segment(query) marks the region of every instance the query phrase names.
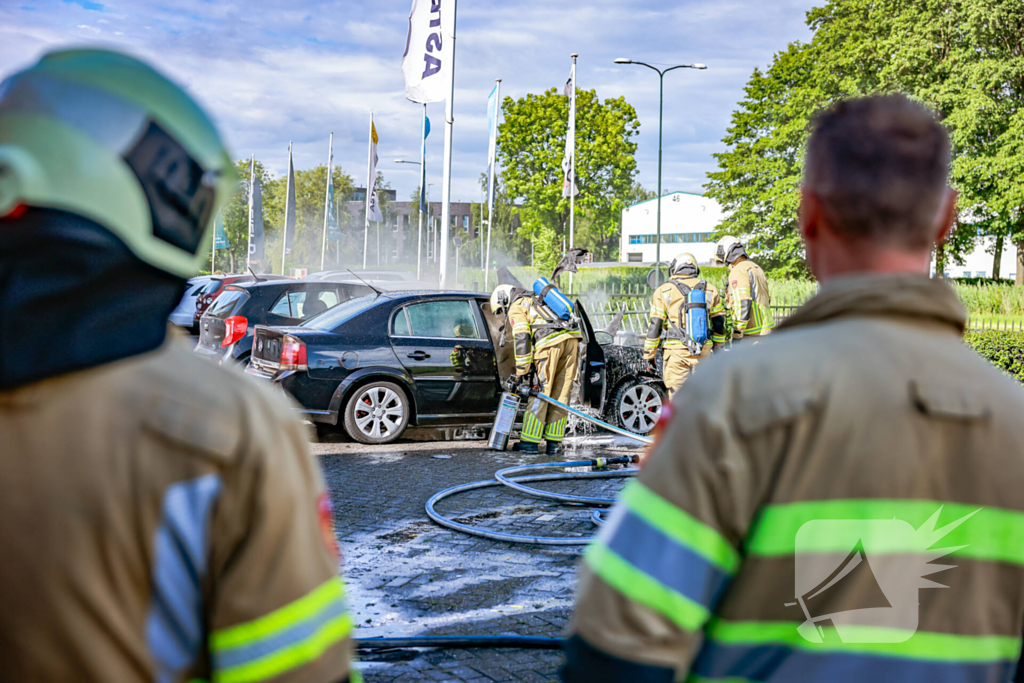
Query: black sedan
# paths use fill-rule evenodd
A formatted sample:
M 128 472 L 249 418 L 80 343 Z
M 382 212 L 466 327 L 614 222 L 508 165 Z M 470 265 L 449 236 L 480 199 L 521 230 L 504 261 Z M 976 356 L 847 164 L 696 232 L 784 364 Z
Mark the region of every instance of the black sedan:
M 230 360 L 247 364 L 252 347 L 253 334 L 256 325 L 297 325 L 345 301 L 372 293 L 372 288 L 365 284 L 348 282 L 317 282 L 289 280 L 262 281 L 228 285 L 201 318 L 199 326 L 199 342 L 195 349 L 196 353 L 223 361 Z
M 502 391 L 501 380 L 514 373 L 513 342 L 501 343 L 504 319 L 491 313 L 487 295 L 463 292 L 419 291 L 386 293 L 352 299 L 295 327 L 256 326 L 248 372 L 271 380 L 295 397 L 309 421 L 342 426 L 353 439 L 365 443 L 386 443 L 397 439 L 408 426 L 483 424 L 492 421 Z M 579 306 L 584 337 L 580 381 L 581 403 L 630 430 L 644 434 L 653 428 L 665 394 L 659 377 L 648 374 L 639 349 L 611 344 L 612 335 L 592 328 L 583 306 Z

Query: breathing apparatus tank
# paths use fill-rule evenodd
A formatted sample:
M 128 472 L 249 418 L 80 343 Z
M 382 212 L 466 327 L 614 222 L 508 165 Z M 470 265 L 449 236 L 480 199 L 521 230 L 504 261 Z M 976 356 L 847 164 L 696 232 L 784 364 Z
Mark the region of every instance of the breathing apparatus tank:
M 558 290 L 556 286 L 551 283 L 545 277 L 540 277 L 533 284 L 533 291 L 556 316 L 563 320 L 570 320 L 574 313 L 574 309 L 573 305 L 567 297 Z

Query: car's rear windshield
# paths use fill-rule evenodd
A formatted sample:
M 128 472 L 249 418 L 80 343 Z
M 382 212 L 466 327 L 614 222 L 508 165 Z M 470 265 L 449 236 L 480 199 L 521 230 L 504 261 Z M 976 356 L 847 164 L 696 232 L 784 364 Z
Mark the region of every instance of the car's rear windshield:
M 301 323 L 302 326 L 316 329 L 322 331 L 331 331 L 348 320 L 372 307 L 379 299 L 378 294 L 354 298 L 341 303 L 328 310 Z
M 223 284 L 223 280 L 211 280 L 201 287 L 197 294 L 201 296 L 203 295 L 217 292 Z
M 229 317 L 237 313 L 248 299 L 249 295 L 244 289 L 233 286 L 227 286 L 222 294 L 216 299 L 207 313 L 208 315 L 222 319 Z

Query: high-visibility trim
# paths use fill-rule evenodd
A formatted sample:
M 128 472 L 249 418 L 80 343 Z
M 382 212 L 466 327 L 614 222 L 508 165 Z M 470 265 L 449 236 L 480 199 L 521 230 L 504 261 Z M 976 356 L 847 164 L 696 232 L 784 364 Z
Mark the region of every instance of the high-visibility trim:
M 687 544 L 667 535 L 629 509 L 625 508 L 615 511 L 606 524 L 607 534 L 602 529 L 601 542 L 613 553 L 663 586 L 693 601 L 710 609 L 714 607 L 728 582 L 729 576 L 720 568 L 711 563 Z
M 884 655 L 894 657 L 940 661 L 971 662 L 988 662 L 1012 658 L 1016 659 L 1021 649 L 1021 637 L 992 635 L 963 635 L 922 631 L 911 632 L 908 639 L 906 630 L 882 627 L 849 625 L 842 626 L 842 634 L 849 634 L 849 640 L 895 640 L 907 638 L 901 642 L 833 642 L 813 643 L 804 639 L 797 631 L 798 622 L 730 621 L 713 617 L 705 632 L 715 641 L 736 645 L 784 644 L 798 649 L 819 652 L 836 652 Z
M 214 671 L 213 680 L 217 683 L 246 683 L 265 680 L 296 668 L 316 659 L 332 646 L 349 636 L 353 628 L 352 618 L 345 608 L 343 583 L 338 579 L 331 579 L 301 598 L 254 621 L 216 631 L 210 636 L 210 647 Z
M 545 428 L 544 435 L 545 440 L 550 441 L 561 441 L 564 439 L 567 422 L 567 418 L 564 417 L 554 422 L 547 424 Z
M 602 541 L 598 540 L 589 546 L 584 558 L 589 567 L 608 584 L 626 597 L 655 611 L 685 630 L 694 631 L 702 627 L 709 615 L 707 608 L 651 578 L 609 549 Z
M 725 315 L 726 314 L 726 310 L 720 298 L 716 302 L 714 306 L 709 310 L 708 315 L 709 319 L 713 317 Z
M 668 313 L 666 309 L 660 306 L 656 305 L 652 305 L 649 314 L 649 318 L 655 318 L 668 319 Z
M 581 338 L 581 333 L 576 330 L 561 330 L 541 339 L 535 341 L 535 349 L 538 350 L 552 346 L 568 338 Z
M 804 523 L 814 520 L 847 519 L 900 519 L 918 529 L 941 507 L 942 511 L 936 525 L 936 529 L 978 510 L 980 506 L 927 500 L 859 499 L 801 502 L 764 507 L 746 542 L 746 552 L 766 556 L 785 556 L 794 554 L 796 533 Z M 988 507 L 983 507 L 971 518 L 942 537 L 941 547 L 965 546 L 949 553 L 948 557 L 996 561 L 1024 565 L 1024 512 Z M 805 531 L 801 538 L 802 550 L 821 552 L 849 552 L 847 540 L 825 534 L 809 537 Z M 872 539 L 872 554 L 886 552 L 884 539 Z M 906 545 L 893 539 L 892 552 L 907 552 Z
M 728 575 L 734 573 L 740 564 L 740 556 L 736 549 L 719 533 L 652 491 L 638 481 L 633 480 L 623 489 L 621 500 L 629 509 L 664 534 L 686 545 Z
M 526 410 L 522 428 L 520 434 L 520 439 L 532 443 L 539 443 L 542 439 L 544 423 L 537 419 L 531 410 Z
M 746 334 L 759 334 L 774 327 L 773 317 L 769 309 L 755 301 L 752 301 L 750 318 L 743 329 Z
M 529 354 L 525 355 L 515 355 L 515 364 L 518 366 L 523 366 L 531 364 L 533 361 L 533 354 Z
M 513 326 L 513 334 L 529 334 L 531 330 L 529 323 L 525 322 L 516 322 Z

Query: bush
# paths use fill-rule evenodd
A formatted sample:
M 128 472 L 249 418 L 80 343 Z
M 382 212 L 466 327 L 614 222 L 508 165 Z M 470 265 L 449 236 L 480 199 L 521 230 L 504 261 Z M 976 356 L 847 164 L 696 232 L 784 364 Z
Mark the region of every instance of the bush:
M 964 339 L 966 344 L 991 363 L 1019 381 L 1024 382 L 1024 334 L 1011 332 L 991 331 L 966 332 Z

